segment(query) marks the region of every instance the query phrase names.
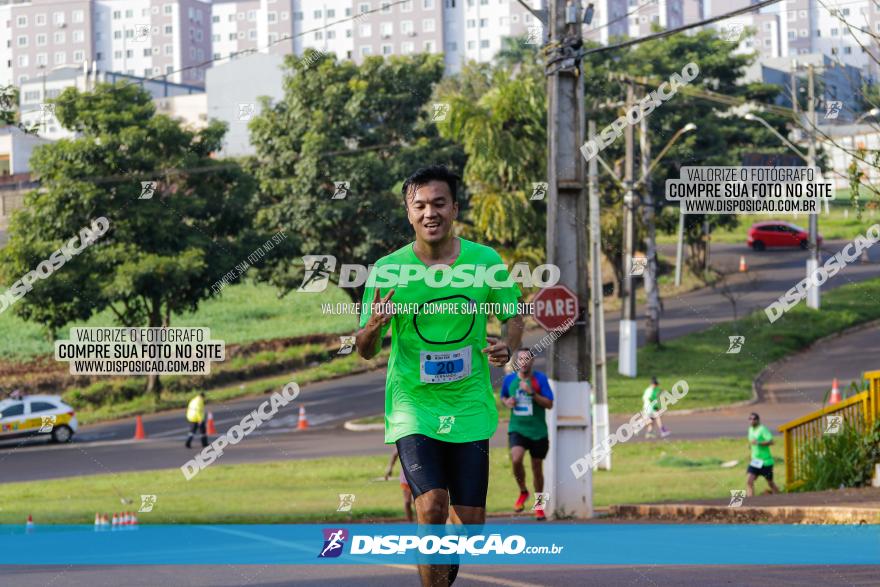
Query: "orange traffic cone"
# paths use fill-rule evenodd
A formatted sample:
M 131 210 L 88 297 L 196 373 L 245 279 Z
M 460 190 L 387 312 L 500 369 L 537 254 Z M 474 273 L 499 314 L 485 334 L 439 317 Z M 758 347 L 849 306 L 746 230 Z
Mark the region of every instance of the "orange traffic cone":
M 135 512 L 132 512 L 131 521 L 131 525 L 138 525 L 138 521 Z
M 303 404 L 301 404 L 299 411 L 298 425 L 297 428 L 303 430 L 308 428 L 308 421 L 306 415 L 305 408 Z
M 218 434 L 215 426 L 213 414 L 210 412 L 208 412 L 206 433 L 209 435 L 216 435 Z
M 142 417 L 140 414 L 136 418 L 136 428 L 134 438 L 136 440 L 141 440 L 146 439 Z
M 119 519 L 117 514 L 115 513 L 114 512 L 112 519 L 112 527 L 118 527 L 119 523 Z
M 744 256 L 741 255 L 739 265 L 739 272 L 747 272 L 748 270 L 747 264 Z
M 839 389 L 838 382 L 837 378 L 834 378 L 833 381 L 830 398 L 829 400 L 829 404 L 836 404 L 841 402 L 842 400 L 841 394 Z
M 26 528 L 33 528 L 34 526 L 32 515 L 29 514 L 27 520 L 26 524 Z
M 94 525 L 97 527 L 101 526 L 101 518 L 99 513 L 97 513 L 96 512 Z

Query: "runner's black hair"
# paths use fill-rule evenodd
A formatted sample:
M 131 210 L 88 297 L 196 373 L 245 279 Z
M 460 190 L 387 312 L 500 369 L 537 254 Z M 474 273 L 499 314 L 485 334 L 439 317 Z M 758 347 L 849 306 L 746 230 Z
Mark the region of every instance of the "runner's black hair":
M 458 203 L 457 198 L 458 183 L 462 179 L 444 165 L 433 165 L 426 167 L 420 168 L 405 180 L 402 189 L 405 207 L 407 204 L 407 197 L 409 193 L 427 184 L 432 181 L 441 181 L 447 183 L 451 193 L 454 205 Z

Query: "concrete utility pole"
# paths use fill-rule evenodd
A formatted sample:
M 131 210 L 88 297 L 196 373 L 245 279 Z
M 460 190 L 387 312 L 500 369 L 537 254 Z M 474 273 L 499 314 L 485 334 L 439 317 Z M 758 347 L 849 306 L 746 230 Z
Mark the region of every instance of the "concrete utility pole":
M 677 235 L 676 260 L 675 279 L 674 283 L 677 288 L 681 285 L 681 281 L 683 257 L 683 246 L 684 238 L 685 218 L 680 204 L 679 211 L 679 219 Z
M 587 309 L 589 277 L 587 263 L 588 242 L 587 225 L 588 210 L 584 187 L 586 177 L 585 162 L 579 149 L 585 141 L 584 87 L 581 61 L 573 56 L 582 45 L 581 26 L 583 10 L 579 0 L 551 0 L 548 18 L 549 43 L 547 50 L 548 116 L 548 149 L 547 262 L 558 266 L 561 273 L 560 283 L 576 293 L 580 308 Z M 590 453 L 592 446 L 590 395 L 590 334 L 582 313 L 574 326 L 552 343 L 547 359 L 549 379 L 555 396 L 554 409 L 547 412 L 550 447 L 547 462 L 545 491 L 550 492 L 549 510 L 584 519 L 593 516 L 591 470 L 577 480 L 571 469 L 572 464 Z
M 590 287 L 591 307 L 590 323 L 591 327 L 591 380 L 593 385 L 595 401 L 593 408 L 593 443 L 596 445 L 610 435 L 610 427 L 607 394 L 607 378 L 602 276 L 601 271 L 602 254 L 601 247 L 601 234 L 598 177 L 598 157 L 593 157 L 589 162 L 589 215 L 590 237 L 590 265 L 591 283 Z M 611 451 L 607 451 L 604 459 L 596 467 L 606 470 L 611 470 Z M 588 137 L 591 141 L 596 135 L 596 121 L 590 120 L 588 124 Z
M 637 377 L 637 325 L 635 319 L 635 300 L 634 281 L 632 275 L 632 258 L 635 248 L 635 214 L 636 200 L 633 188 L 634 146 L 633 126 L 628 124 L 625 128 L 624 213 L 623 256 L 624 271 L 622 289 L 623 296 L 619 334 L 619 373 L 629 377 Z M 634 102 L 634 91 L 632 81 L 627 86 L 626 108 L 631 107 Z
M 816 148 L 815 144 L 816 124 L 814 70 L 813 64 L 808 64 L 808 143 L 807 164 L 808 168 L 816 170 Z M 819 268 L 818 228 L 818 214 L 809 214 L 809 245 L 810 255 L 806 264 L 806 270 L 808 279 Z M 820 287 L 814 284 L 807 291 L 807 307 L 818 310 L 820 306 Z
M 658 270 L 656 242 L 655 211 L 651 187 L 650 175 L 651 171 L 651 145 L 646 116 L 640 120 L 640 151 L 641 183 L 644 195 L 641 208 L 643 221 L 647 231 L 646 240 L 646 253 L 647 263 L 644 273 L 644 285 L 646 297 L 646 330 L 645 343 L 659 345 L 660 341 L 660 334 L 659 317 L 661 304 L 657 280 Z

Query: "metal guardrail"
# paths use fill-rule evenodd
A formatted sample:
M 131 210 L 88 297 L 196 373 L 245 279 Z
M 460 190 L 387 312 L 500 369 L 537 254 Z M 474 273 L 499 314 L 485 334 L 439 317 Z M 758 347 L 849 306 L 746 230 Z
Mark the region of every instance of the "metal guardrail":
M 842 416 L 844 422 L 862 432 L 868 430 L 876 420 L 880 420 L 880 370 L 864 373 L 863 379 L 868 381 L 868 389 L 837 404 L 830 405 L 780 426 L 779 431 L 784 435 L 784 453 L 786 472 L 786 490 L 795 489 L 806 481 L 803 459 L 806 446 L 815 439 L 822 437 L 826 428 L 826 416 L 831 415 Z

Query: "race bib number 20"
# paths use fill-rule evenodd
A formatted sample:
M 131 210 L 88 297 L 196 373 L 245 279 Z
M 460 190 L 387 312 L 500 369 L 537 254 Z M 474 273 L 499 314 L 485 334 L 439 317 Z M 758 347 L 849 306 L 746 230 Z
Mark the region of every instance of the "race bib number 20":
M 446 383 L 463 379 L 471 374 L 471 347 L 469 346 L 458 350 L 441 352 L 425 351 L 420 352 L 420 382 L 425 383 Z

